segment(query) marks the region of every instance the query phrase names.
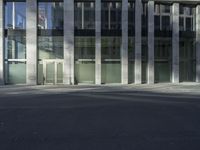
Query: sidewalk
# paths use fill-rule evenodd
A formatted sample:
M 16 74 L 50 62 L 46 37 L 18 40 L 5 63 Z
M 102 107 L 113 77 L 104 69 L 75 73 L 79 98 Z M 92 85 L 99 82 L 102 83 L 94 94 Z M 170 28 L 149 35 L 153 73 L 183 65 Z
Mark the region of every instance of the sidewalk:
M 16 95 L 21 95 L 50 94 L 54 94 L 75 93 L 105 93 L 115 93 L 124 92 L 142 94 L 163 94 L 167 95 L 171 94 L 174 95 L 178 94 L 184 96 L 184 95 L 193 96 L 200 96 L 200 84 L 194 83 L 187 83 L 173 84 L 168 83 L 164 84 L 154 84 L 150 85 L 146 84 L 138 85 L 133 84 L 129 85 L 99 85 L 101 86 L 93 85 L 76 85 L 72 86 L 66 85 L 45 85 L 37 86 L 17 85 L 12 85 L 0 86 L 0 96 L 4 96 L 9 95 L 9 96 L 13 95 L 18 96 Z

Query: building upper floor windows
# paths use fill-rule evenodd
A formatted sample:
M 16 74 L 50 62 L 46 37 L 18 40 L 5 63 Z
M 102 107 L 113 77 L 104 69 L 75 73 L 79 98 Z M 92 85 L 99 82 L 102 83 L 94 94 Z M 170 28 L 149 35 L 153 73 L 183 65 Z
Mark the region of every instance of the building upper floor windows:
M 102 2 L 102 8 L 101 6 L 102 10 L 101 9 L 102 13 L 101 15 L 102 19 L 102 29 L 104 30 L 119 29 L 120 31 L 121 27 L 121 20 L 122 6 L 121 2 Z
M 135 24 L 135 3 L 131 2 L 129 2 L 128 5 L 128 26 L 129 30 L 134 30 Z
M 5 22 L 4 20 L 5 29 L 25 29 L 26 27 L 26 13 L 23 12 L 26 12 L 26 3 L 24 2 L 5 2 L 5 16 L 4 14 Z
M 155 7 L 154 11 L 155 19 L 155 30 L 166 31 L 170 31 L 172 28 L 172 22 L 171 24 L 172 20 L 171 5 L 156 4 Z
M 75 25 L 75 29 L 95 29 L 95 3 L 93 2 L 75 2 L 75 19 L 74 17 Z
M 191 6 L 180 5 L 180 11 L 179 9 L 180 15 L 180 20 L 179 22 L 180 26 L 180 31 L 195 31 L 195 7 Z
M 41 29 L 63 29 L 63 13 L 64 15 L 63 7 L 63 3 L 61 2 L 39 2 L 38 5 L 38 28 Z

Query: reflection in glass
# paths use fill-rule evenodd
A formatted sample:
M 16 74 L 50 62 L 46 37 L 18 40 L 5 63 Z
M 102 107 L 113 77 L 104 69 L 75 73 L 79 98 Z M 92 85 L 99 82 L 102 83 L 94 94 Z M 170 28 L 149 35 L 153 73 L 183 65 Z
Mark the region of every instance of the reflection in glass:
M 163 37 L 156 37 L 155 40 L 155 82 L 170 82 L 171 78 L 171 60 L 172 44 L 172 40 L 169 36 L 169 38 Z
M 102 42 L 102 83 L 121 83 L 121 58 L 120 54 L 121 42 L 121 37 L 102 37 L 101 44 Z
M 180 31 L 195 31 L 195 6 L 190 6 L 180 5 L 180 15 L 179 19 Z
M 128 29 L 130 30 L 134 30 L 135 28 L 135 3 L 131 2 L 129 2 L 128 5 Z
M 170 31 L 172 29 L 171 24 L 172 13 L 171 12 L 171 5 L 156 4 L 155 7 L 154 15 L 155 17 L 155 30 L 166 31 Z
M 102 22 L 102 27 L 103 31 L 105 29 L 109 30 L 112 29 L 121 29 L 121 20 L 122 6 L 120 2 L 102 2 L 102 16 L 101 14 L 102 20 L 101 18 Z
M 61 36 L 39 36 L 38 39 L 38 45 L 39 59 L 63 59 L 63 37 Z
M 143 8 L 142 13 L 142 82 L 145 83 L 147 82 L 147 63 L 148 53 L 147 34 L 146 34 L 147 32 L 148 18 L 147 3 L 142 3 Z
M 63 3 L 61 2 L 39 2 L 38 5 L 38 28 L 41 29 L 63 29 Z
M 10 62 L 6 61 L 5 64 L 5 72 L 6 84 L 25 84 L 26 82 L 26 63 L 24 62 Z
M 75 82 L 78 83 L 90 83 L 94 84 L 95 82 L 95 37 L 75 37 Z
M 95 9 L 94 2 L 75 2 L 75 29 L 95 29 Z
M 181 82 L 188 81 L 193 82 L 195 81 L 196 67 L 196 57 L 195 42 L 195 38 L 191 38 L 183 37 L 180 40 L 180 80 Z
M 134 67 L 135 53 L 135 38 L 133 37 L 129 37 L 128 40 L 128 56 L 129 60 L 128 69 L 128 75 L 129 81 L 128 79 L 129 83 L 134 83 Z
M 24 33 L 20 32 L 20 35 L 19 33 L 17 34 L 8 34 L 6 38 L 5 36 L 5 59 L 25 59 L 26 57 L 26 41 Z
M 25 29 L 26 27 L 26 3 L 24 2 L 5 2 L 5 29 Z

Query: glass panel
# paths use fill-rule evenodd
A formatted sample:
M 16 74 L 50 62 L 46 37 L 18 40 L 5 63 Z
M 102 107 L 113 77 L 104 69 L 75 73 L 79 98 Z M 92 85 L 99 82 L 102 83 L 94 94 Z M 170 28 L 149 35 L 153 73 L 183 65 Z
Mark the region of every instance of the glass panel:
M 134 3 L 130 2 L 129 1 L 128 14 L 128 29 L 130 30 L 134 30 L 135 28 L 134 29 L 135 23 L 135 7 Z
M 78 83 L 95 83 L 95 37 L 75 37 L 75 82 Z
M 157 37 L 155 40 L 155 82 L 170 82 L 171 74 L 171 55 L 172 47 L 171 38 Z
M 182 17 L 180 17 L 179 20 L 180 31 L 184 31 L 184 18 Z
M 196 60 L 195 40 L 196 39 L 190 39 L 185 37 L 184 39 L 183 36 L 181 40 L 180 38 L 180 81 L 182 82 L 186 81 L 190 81 L 194 82 L 195 80 L 196 69 L 195 69 L 196 64 L 195 60 Z
M 85 2 L 84 5 L 84 29 L 95 29 L 95 7 L 93 2 L 88 3 L 90 2 Z
M 24 33 L 25 32 L 12 33 L 8 32 L 7 38 L 6 36 L 5 39 L 5 59 L 25 59 L 26 57 L 26 39 Z
M 23 12 L 26 12 L 26 3 L 24 2 L 5 2 L 5 28 L 8 29 L 25 29 L 26 27 L 26 13 Z
M 60 83 L 58 84 L 63 83 L 63 63 L 57 63 L 57 83 Z
M 103 2 L 102 5 L 102 29 L 121 29 L 121 3 L 119 2 Z
M 170 14 L 171 13 L 171 9 L 170 5 L 160 5 L 161 7 L 161 13 L 169 13 Z
M 75 9 L 74 7 L 75 11 L 75 15 L 74 13 L 75 17 L 74 21 L 75 27 L 75 29 L 82 29 L 83 28 L 82 25 L 82 11 L 83 5 L 82 7 L 83 3 L 79 2 L 76 2 L 75 5 Z
M 46 83 L 49 84 L 47 83 L 51 83 L 55 84 L 55 63 L 53 62 L 49 63 L 47 63 L 46 66 Z
M 75 29 L 95 29 L 95 7 L 94 2 L 75 2 Z
M 155 24 L 155 30 L 160 30 L 160 16 L 155 16 L 155 22 L 154 20 Z
M 169 31 L 171 30 L 170 17 L 171 16 L 162 16 L 162 30 Z
M 134 83 L 134 66 L 135 52 L 135 43 L 134 45 L 135 41 L 135 38 L 133 37 L 129 37 L 128 40 L 128 52 L 129 62 L 128 71 L 129 83 Z
M 38 5 L 38 28 L 41 29 L 63 29 L 63 11 L 63 3 L 61 2 L 39 2 Z
M 43 64 L 38 64 L 38 84 L 44 84 L 44 81 L 45 77 L 44 79 L 43 68 Z
M 186 17 L 186 30 L 189 31 L 193 31 L 193 19 L 188 17 L 187 19 Z
M 26 82 L 26 63 L 24 62 L 7 62 L 6 60 L 5 64 L 5 68 L 6 80 L 6 84 L 25 84 Z
M 93 61 L 76 61 L 75 64 L 75 82 L 78 83 L 94 84 L 95 82 L 95 62 Z
M 142 82 L 145 83 L 146 83 L 147 79 L 147 59 L 148 55 L 147 40 L 148 42 L 147 38 L 147 34 L 146 34 L 148 30 L 147 31 L 148 18 L 147 3 L 142 3 L 143 7 L 142 14 Z
M 46 36 L 39 36 L 38 39 L 39 58 L 40 59 L 63 59 L 63 37 L 61 36 L 52 36 L 54 37 Z
M 121 83 L 121 59 L 120 52 L 121 42 L 121 38 L 119 37 L 102 37 L 102 83 Z
M 142 40 L 142 82 L 145 83 L 147 82 L 147 66 L 148 52 L 147 41 L 147 37 L 143 37 Z

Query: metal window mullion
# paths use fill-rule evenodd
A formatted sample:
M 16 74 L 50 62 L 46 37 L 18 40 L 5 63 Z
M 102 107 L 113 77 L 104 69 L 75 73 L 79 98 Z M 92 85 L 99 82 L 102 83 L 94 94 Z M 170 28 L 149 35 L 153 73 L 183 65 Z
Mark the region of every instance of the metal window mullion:
M 81 5 L 82 13 L 82 29 L 84 29 L 84 23 L 85 25 L 84 18 L 84 3 L 83 1 Z

